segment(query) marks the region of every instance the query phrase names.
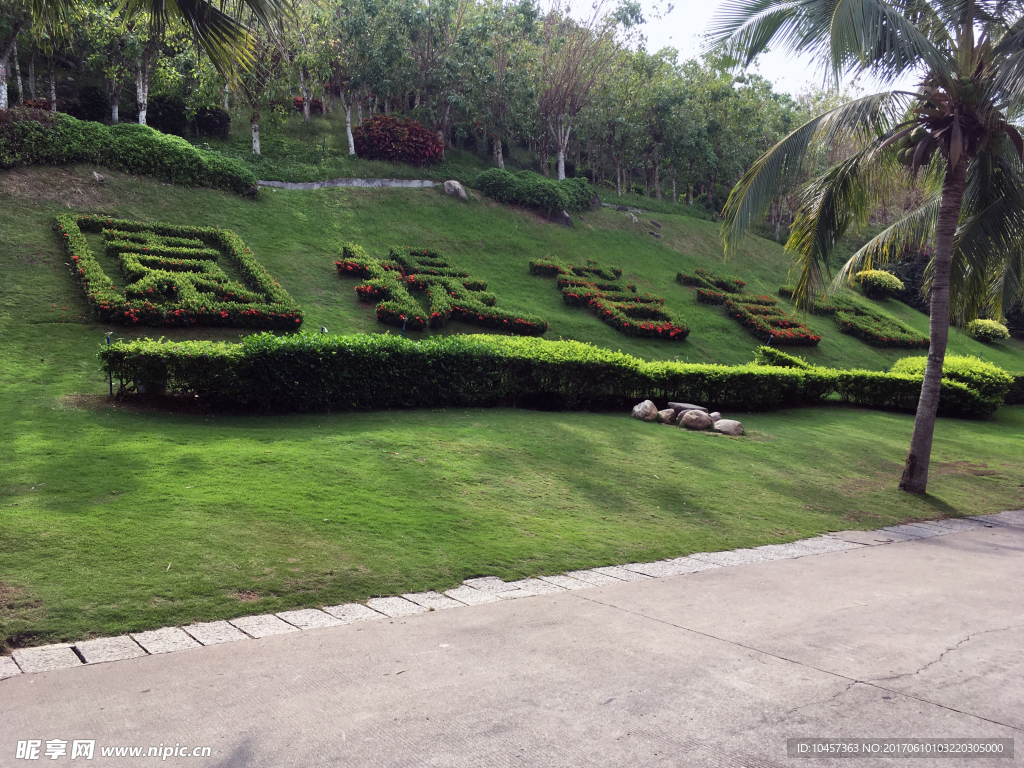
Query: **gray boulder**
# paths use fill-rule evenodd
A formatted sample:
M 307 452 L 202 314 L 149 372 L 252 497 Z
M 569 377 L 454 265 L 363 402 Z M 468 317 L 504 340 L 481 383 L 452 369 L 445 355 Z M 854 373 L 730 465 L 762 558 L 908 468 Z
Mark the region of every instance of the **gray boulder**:
M 444 181 L 444 190 L 446 194 L 457 198 L 465 202 L 468 202 L 468 196 L 464 188 L 461 183 L 455 180 Z
M 645 400 L 632 408 L 632 417 L 644 421 L 656 421 L 658 418 L 658 410 L 653 402 L 649 400 Z
M 723 418 L 719 412 L 713 412 L 709 414 L 709 415 L 713 423 L 717 422 Z
M 659 420 L 663 423 L 674 424 L 677 420 L 677 412 L 673 409 L 669 408 L 658 411 Z
M 669 402 L 668 407 L 673 409 L 678 412 L 682 412 L 692 410 L 698 410 L 707 413 L 707 409 L 701 406 L 688 403 Z
M 728 419 L 721 419 L 714 424 L 714 429 L 717 431 L 727 435 L 736 436 L 740 436 L 744 435 L 744 429 L 741 422 Z
M 713 425 L 709 415 L 704 411 L 692 409 L 683 412 L 678 424 L 688 429 L 695 430 L 707 430 Z

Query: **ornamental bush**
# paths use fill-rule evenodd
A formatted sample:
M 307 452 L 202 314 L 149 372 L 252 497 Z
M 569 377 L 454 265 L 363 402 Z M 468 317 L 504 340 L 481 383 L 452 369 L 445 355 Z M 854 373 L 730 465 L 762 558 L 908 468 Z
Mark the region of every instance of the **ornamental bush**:
M 179 96 L 163 94 L 158 94 L 149 98 L 147 108 L 147 125 L 158 131 L 175 136 L 184 137 L 188 127 L 187 109 L 184 99 Z
M 994 364 L 983 361 L 979 358 L 967 356 L 946 355 L 943 362 L 943 386 L 950 380 L 961 382 L 975 390 L 984 398 L 999 404 L 1003 403 L 1006 394 L 1014 382 L 1014 376 Z M 890 372 L 923 376 L 926 368 L 927 358 L 923 356 L 901 358 L 893 364 Z
M 116 220 L 108 217 L 59 215 L 55 223 L 75 275 L 80 282 L 88 300 L 100 321 L 170 327 L 206 325 L 297 331 L 303 319 L 302 312 L 288 294 L 259 263 L 238 236 L 229 230 Z M 103 233 L 107 255 L 119 262 L 128 284 L 124 292 L 118 291 L 92 252 L 83 232 Z M 246 283 L 232 282 L 216 262 L 221 257 L 235 264 Z
M 435 336 L 419 342 L 389 334 L 342 336 L 303 333 L 280 337 L 269 333 L 249 336 L 237 344 L 194 341 L 175 343 L 149 340 L 117 343 L 99 351 L 104 369 L 120 381 L 120 394 L 135 392 L 137 381 L 165 385 L 171 393 L 223 407 L 239 407 L 269 411 L 310 411 L 403 408 L 470 407 L 524 407 L 550 409 L 625 409 L 646 398 L 662 401 L 686 399 L 724 410 L 763 411 L 817 404 L 834 392 L 847 401 L 867 407 L 914 411 L 920 391 L 920 376 L 817 368 L 804 369 L 751 364 L 738 366 L 652 362 L 578 342 L 481 335 Z M 978 418 L 990 414 L 995 407 L 966 385 L 952 380 L 942 385 L 940 415 Z
M 362 124 L 352 129 L 357 156 L 364 159 L 401 162 L 419 166 L 424 166 L 443 160 L 443 140 L 418 122 L 382 114 L 377 114 L 364 120 Z
M 549 179 L 530 171 L 522 171 L 514 174 L 502 169 L 493 168 L 482 172 L 477 177 L 473 186 L 496 201 L 507 204 L 515 204 L 540 209 L 549 214 L 561 210 L 572 214 L 591 209 L 594 195 L 593 189 L 584 177 L 567 178 L 560 181 Z
M 699 267 L 693 274 L 677 273 L 676 283 L 697 288 L 697 302 L 709 304 L 723 304 L 730 315 L 760 341 L 789 346 L 816 346 L 822 337 L 777 306 L 777 301 L 769 296 L 747 294 L 744 289 L 746 283 L 738 279 L 721 277 Z
M 238 161 L 196 148 L 184 139 L 164 134 L 149 127 L 136 124 L 108 126 L 63 115 L 28 109 L 0 111 L 0 169 L 36 164 L 45 165 L 96 164 L 131 173 L 151 176 L 186 186 L 206 186 L 244 194 L 254 194 L 257 182 L 255 175 Z
M 369 257 L 360 246 L 351 243 L 343 246 L 341 260 L 335 263 L 341 277 L 356 277 L 365 279 L 355 290 L 361 301 L 377 302 L 376 311 L 379 322 L 416 331 L 426 327 L 439 328 L 453 320 L 521 335 L 542 335 L 548 328 L 547 322 L 538 317 L 495 309 L 496 297 L 486 291 L 486 283 L 470 278 L 468 273 L 453 266 L 446 257 L 436 251 L 391 248 L 388 260 Z M 426 292 L 429 300 L 429 313 L 424 313 L 412 294 L 413 290 Z
M 872 269 L 859 272 L 855 275 L 855 279 L 860 285 L 865 296 L 871 299 L 882 300 L 901 294 L 905 287 L 902 281 L 888 271 Z
M 996 321 L 987 319 L 977 319 L 967 324 L 965 331 L 967 335 L 976 340 L 987 343 L 999 340 L 1008 339 L 1010 336 L 1008 328 L 1004 325 Z
M 873 346 L 885 348 L 928 348 L 929 340 L 907 324 L 877 310 L 859 304 L 847 297 L 837 295 L 818 298 L 811 303 L 810 311 L 812 314 L 832 317 L 842 333 L 852 335 Z M 786 298 L 792 298 L 796 288 L 787 284 L 779 288 L 779 294 Z
M 227 139 L 229 135 L 231 119 L 229 113 L 220 107 L 207 107 L 203 106 L 197 111 L 193 119 L 193 125 L 197 136 Z
M 680 319 L 664 308 L 665 298 L 653 294 L 637 292 L 636 285 L 618 283 L 623 271 L 616 267 L 603 267 L 589 258 L 584 265 L 575 265 L 550 257 L 529 262 L 531 273 L 538 276 L 556 278 L 556 284 L 567 305 L 588 308 L 602 321 L 627 336 L 660 338 L 665 340 L 682 341 L 691 331 Z

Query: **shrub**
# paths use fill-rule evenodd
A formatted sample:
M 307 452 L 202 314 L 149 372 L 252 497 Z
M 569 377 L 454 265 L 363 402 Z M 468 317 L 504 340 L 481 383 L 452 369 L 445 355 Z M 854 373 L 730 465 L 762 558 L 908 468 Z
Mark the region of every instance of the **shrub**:
M 538 208 L 548 213 L 564 210 L 569 213 L 578 213 L 591 208 L 594 195 L 592 188 L 584 177 L 570 178 L 560 181 L 552 180 L 530 171 L 523 171 L 513 174 L 506 170 L 494 168 L 481 172 L 477 177 L 473 186 L 498 202 Z
M 760 346 L 756 351 L 755 359 L 754 363 L 760 365 L 806 369 L 810 369 L 815 367 L 802 358 L 797 356 L 788 354 L 770 346 Z
M 80 90 L 78 105 L 75 116 L 85 120 L 100 122 L 105 121 L 109 114 L 109 103 L 106 93 L 98 87 L 93 85 L 87 85 Z
M 999 340 L 1008 339 L 1010 336 L 1008 328 L 1004 325 L 996 321 L 987 319 L 977 319 L 967 324 L 965 330 L 968 336 L 976 340 L 987 343 Z
M 999 404 L 1003 402 L 1007 392 L 1014 383 L 1014 376 L 992 363 L 985 362 L 976 357 L 947 355 L 943 363 L 943 388 L 949 380 L 960 382 L 972 388 L 984 398 Z M 923 377 L 928 358 L 921 356 L 903 358 L 895 362 L 890 371 L 894 373 L 907 374 Z
M 49 99 L 39 98 L 35 99 L 29 99 L 22 102 L 21 106 L 27 109 L 33 109 L 45 111 L 50 111 Z
M 147 126 L 167 134 L 183 137 L 188 129 L 187 107 L 183 99 L 178 96 L 162 94 L 158 94 L 148 98 L 147 111 Z
M 424 250 L 392 249 L 387 260 L 371 258 L 359 245 L 347 244 L 343 246 L 342 259 L 335 263 L 340 275 L 358 277 L 366 279 L 355 290 L 361 301 L 377 302 L 376 311 L 379 322 L 413 330 L 421 330 L 428 325 L 437 329 L 454 320 L 520 335 L 542 335 L 549 326 L 542 318 L 495 309 L 496 297 L 486 291 L 486 283 L 468 278 L 469 274 L 456 268 L 440 253 Z M 410 290 L 427 292 L 430 308 L 426 317 Z
M 322 100 L 316 97 L 311 97 L 310 102 L 310 114 L 324 114 L 324 106 Z M 294 97 L 292 101 L 294 109 L 297 111 L 302 112 L 304 103 L 304 99 L 301 97 Z
M 72 268 L 100 321 L 163 326 L 208 325 L 298 330 L 303 314 L 288 294 L 257 261 L 241 239 L 231 231 L 214 228 L 151 224 L 94 216 L 59 215 L 56 224 Z M 121 261 L 122 271 L 129 282 L 123 294 L 118 291 L 91 251 L 83 231 L 103 234 L 108 255 Z M 220 255 L 235 264 L 247 285 L 233 283 L 215 263 Z
M 606 268 L 588 259 L 584 265 L 573 265 L 551 257 L 530 262 L 531 273 L 538 276 L 554 277 L 565 303 L 571 306 L 587 307 L 601 320 L 627 336 L 660 338 L 665 340 L 682 341 L 691 331 L 682 321 L 664 308 L 664 297 L 638 293 L 635 286 L 618 282 L 623 270 L 613 267 Z
M 817 404 L 835 391 L 850 402 L 869 407 L 914 411 L 920 390 L 920 377 L 865 371 L 838 371 L 822 368 L 803 369 L 757 365 L 727 366 L 648 361 L 582 343 L 502 336 L 472 335 L 437 336 L 418 342 L 388 334 L 342 336 L 303 333 L 281 337 L 270 334 L 250 335 L 237 344 L 194 341 L 171 343 L 152 341 L 119 342 L 99 352 L 104 369 L 119 380 L 121 394 L 131 392 L 136 381 L 165 383 L 172 393 L 221 405 L 276 411 L 309 411 L 402 408 L 471 407 L 521 407 L 600 410 L 626 408 L 645 398 L 664 401 L 683 398 L 721 409 L 763 411 Z M 977 417 L 991 412 L 992 405 L 964 384 L 951 381 L 941 392 L 940 411 L 943 415 Z
M 352 130 L 357 155 L 361 158 L 406 163 L 419 166 L 424 166 L 443 160 L 443 141 L 435 134 L 415 121 L 396 118 L 388 115 L 377 114 L 372 117 L 365 119 L 362 124 Z
M 1013 382 L 1008 389 L 1004 397 L 1004 403 L 1007 405 L 1024 405 L 1024 373 L 1011 374 L 1013 377 Z
M 201 107 L 194 116 L 193 123 L 196 135 L 200 136 L 227 139 L 229 135 L 231 119 L 229 113 L 220 107 Z
M 675 280 L 680 284 L 697 287 L 697 302 L 711 304 L 724 304 L 729 314 L 760 341 L 791 346 L 814 346 L 820 342 L 821 337 L 777 306 L 776 300 L 768 296 L 747 294 L 744 289 L 747 283 L 739 279 L 721 277 L 699 267 L 693 275 L 678 273 Z
M 881 300 L 898 295 L 905 287 L 902 281 L 889 272 L 882 270 L 864 270 L 856 274 L 855 278 L 860 285 L 865 296 L 872 299 Z
M 38 110 L 19 109 L 0 112 L 0 169 L 33 164 L 60 165 L 87 163 L 102 165 L 127 172 L 152 176 L 187 186 L 207 186 L 250 195 L 256 188 L 256 176 L 238 161 L 196 148 L 183 139 L 163 134 L 147 126 L 125 124 L 108 127 L 95 122 L 83 121 L 64 115 L 54 115 Z
M 875 309 L 862 306 L 849 298 L 841 296 L 820 297 L 812 302 L 810 310 L 812 314 L 832 317 L 842 333 L 852 335 L 873 346 L 887 348 L 928 348 L 929 341 L 910 326 Z M 795 292 L 795 286 L 786 285 L 779 288 L 779 295 L 791 299 Z

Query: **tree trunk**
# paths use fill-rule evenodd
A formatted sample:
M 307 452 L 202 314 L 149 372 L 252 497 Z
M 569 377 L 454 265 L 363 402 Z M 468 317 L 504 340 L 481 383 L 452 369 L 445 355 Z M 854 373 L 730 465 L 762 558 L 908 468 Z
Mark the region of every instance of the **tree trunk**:
M 672 185 L 672 200 L 673 204 L 677 204 L 677 193 L 676 178 L 673 172 Z
M 495 150 L 497 165 L 498 169 L 504 169 L 503 151 L 501 134 L 500 133 L 495 136 Z
M 621 157 L 616 155 L 615 159 L 616 179 L 616 186 L 617 196 L 622 197 L 622 180 Z
M 15 80 L 18 91 L 19 100 L 19 105 L 23 105 L 26 99 L 26 92 L 23 84 L 17 44 L 15 42 L 12 48 L 12 52 Z
M 56 106 L 57 105 L 55 76 L 53 60 L 49 58 L 48 63 L 49 96 L 49 103 L 50 111 L 55 113 L 57 111 Z
M 384 115 L 390 115 L 390 100 L 389 96 L 385 97 L 384 108 Z
M 656 199 L 660 201 L 662 198 L 662 193 L 660 181 L 660 175 L 659 173 L 660 169 L 657 155 L 655 155 L 654 162 L 654 186 L 656 195 Z
M 252 152 L 256 155 L 261 155 L 260 146 L 260 132 L 259 125 L 260 115 L 258 110 L 254 110 L 251 119 L 252 141 Z
M 7 65 L 7 56 L 0 53 L 0 110 L 7 110 L 8 106 Z
M 229 109 L 229 102 L 230 88 L 226 83 L 223 89 L 223 109 L 226 113 Z
M 119 99 L 122 88 L 112 77 L 108 81 L 108 97 L 110 108 L 111 123 L 116 125 L 119 121 Z
M 35 67 L 34 54 L 34 47 L 30 52 L 29 66 L 28 71 L 28 91 L 30 99 L 36 99 Z
M 352 104 L 345 96 L 343 91 L 340 96 L 342 107 L 345 113 L 346 123 L 346 131 L 349 148 L 349 155 L 352 156 L 356 155 L 351 123 Z
M 148 98 L 149 78 L 149 63 L 143 59 L 136 67 L 136 85 L 137 95 L 138 123 L 141 125 L 147 125 Z
M 360 99 L 357 104 L 357 124 L 360 125 L 363 123 L 363 118 L 362 99 Z
M 931 450 L 940 392 L 944 357 L 948 338 L 950 293 L 950 274 L 953 244 L 961 209 L 964 191 L 967 160 L 962 154 L 957 166 L 948 170 L 944 180 L 936 230 L 935 265 L 930 304 L 930 343 L 923 383 L 915 420 L 910 449 L 899 486 L 900 490 L 923 495 L 926 491 Z
M 310 120 L 310 97 L 306 87 L 307 75 L 307 70 L 305 66 L 302 66 L 299 73 L 300 77 L 300 90 L 302 97 L 302 111 L 304 123 L 308 124 Z

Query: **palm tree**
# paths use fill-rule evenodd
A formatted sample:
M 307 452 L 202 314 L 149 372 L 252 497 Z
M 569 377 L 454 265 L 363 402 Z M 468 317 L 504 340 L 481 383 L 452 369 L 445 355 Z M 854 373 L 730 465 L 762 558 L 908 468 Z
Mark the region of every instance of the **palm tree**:
M 724 211 L 723 238 L 728 256 L 752 221 L 763 218 L 776 191 L 806 177 L 808 160 L 854 139 L 856 150 L 805 185 L 788 246 L 799 271 L 797 302 L 805 310 L 827 286 L 829 254 L 851 224 L 865 220 L 895 176 L 907 182 L 924 167 L 930 192 L 923 203 L 871 240 L 846 263 L 829 288 L 834 291 L 857 271 L 893 259 L 903 247 L 933 240 L 934 254 L 930 270 L 930 347 L 910 448 L 899 489 L 924 494 L 953 300 L 956 322 L 972 320 L 983 308 L 998 316 L 1020 295 L 1024 255 L 1024 148 L 1019 130 L 1012 124 L 1024 106 L 1024 2 L 1016 0 L 727 0 L 712 35 L 745 66 L 772 44 L 816 58 L 838 82 L 843 75 L 870 74 L 885 86 L 912 78 L 919 83 L 913 92 L 894 90 L 859 98 L 814 118 L 785 137 L 761 157 L 734 187 Z
M 270 29 L 280 28 L 281 21 L 292 14 L 292 0 L 203 0 L 124 0 L 124 18 L 136 18 L 143 12 L 149 17 L 151 39 L 160 39 L 171 20 L 181 20 L 192 32 L 198 45 L 209 57 L 211 62 L 227 78 L 231 80 L 238 67 L 245 68 L 251 59 L 253 44 L 249 26 L 241 20 L 244 16 Z M 72 22 L 76 0 L 10 0 L 16 5 L 29 6 L 34 23 L 48 23 L 55 28 L 69 26 Z

